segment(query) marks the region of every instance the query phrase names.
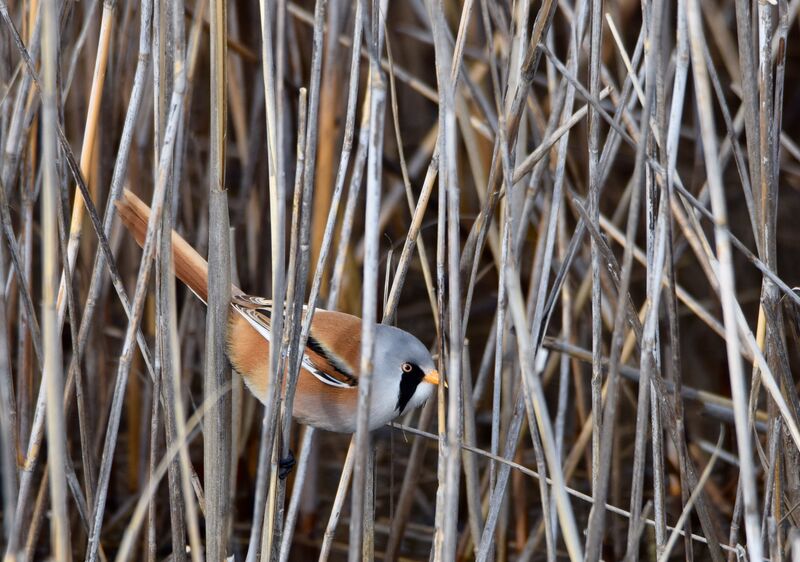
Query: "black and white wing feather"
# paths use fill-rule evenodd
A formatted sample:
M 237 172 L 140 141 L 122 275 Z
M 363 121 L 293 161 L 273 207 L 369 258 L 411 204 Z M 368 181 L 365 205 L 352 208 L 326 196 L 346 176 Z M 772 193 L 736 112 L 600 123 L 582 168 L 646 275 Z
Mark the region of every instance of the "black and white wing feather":
M 273 311 L 272 301 L 265 298 L 242 294 L 232 297 L 231 306 L 239 314 L 267 341 L 271 343 L 271 319 Z M 304 352 L 302 358 L 302 367 L 322 382 L 328 385 L 339 388 L 352 388 L 356 386 L 356 382 L 354 378 L 343 380 L 331 375 L 314 363 L 310 357 Z

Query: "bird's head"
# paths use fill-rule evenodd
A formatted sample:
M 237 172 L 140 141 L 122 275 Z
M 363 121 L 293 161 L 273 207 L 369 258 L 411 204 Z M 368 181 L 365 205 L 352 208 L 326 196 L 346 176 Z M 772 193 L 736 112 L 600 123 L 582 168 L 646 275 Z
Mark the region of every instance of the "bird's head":
M 392 406 L 393 418 L 421 405 L 429 398 L 440 381 L 436 366 L 430 352 L 421 341 L 411 334 L 394 327 L 383 325 L 377 325 L 374 360 L 373 399 L 378 394 L 387 407 Z

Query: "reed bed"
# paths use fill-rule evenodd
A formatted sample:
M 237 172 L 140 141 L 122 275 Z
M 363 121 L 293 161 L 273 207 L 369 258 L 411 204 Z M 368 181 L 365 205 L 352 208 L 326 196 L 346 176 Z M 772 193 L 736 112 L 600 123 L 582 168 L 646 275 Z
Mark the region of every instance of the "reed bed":
M 518 0 L 116 1 L 0 0 L 0 515 L 4 561 L 29 560 L 447 560 L 800 560 L 800 398 L 794 373 L 800 361 L 800 243 L 793 222 L 800 213 L 800 63 L 797 0 Z M 357 431 L 351 437 L 296 425 L 290 417 L 301 354 L 311 326 L 302 306 L 347 311 L 363 318 Z M 446 382 L 425 406 L 370 434 L 365 416 L 372 382 L 374 327 L 378 321 L 406 328 L 432 348 Z M 231 281 L 276 303 L 268 401 L 257 403 L 227 362 L 224 339 Z M 168 235 L 173 227 L 210 259 L 209 308 L 174 280 Z M 120 227 L 114 204 L 126 187 L 148 201 L 154 212 L 143 252 Z M 277 463 L 294 450 L 298 463 L 288 480 L 278 479 Z

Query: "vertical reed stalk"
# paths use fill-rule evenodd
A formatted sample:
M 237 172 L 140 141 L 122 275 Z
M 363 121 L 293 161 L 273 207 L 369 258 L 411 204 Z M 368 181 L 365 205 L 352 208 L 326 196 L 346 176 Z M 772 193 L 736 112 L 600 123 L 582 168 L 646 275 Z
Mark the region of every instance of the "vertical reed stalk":
M 231 374 L 226 357 L 226 334 L 228 322 L 231 276 L 227 190 L 225 181 L 227 132 L 227 10 L 225 1 L 215 0 L 210 4 L 211 43 L 210 108 L 211 122 L 209 188 L 209 297 L 206 325 L 206 341 L 204 391 L 206 398 L 217 395 L 228 384 Z M 230 479 L 231 433 L 231 398 L 225 393 L 211 410 L 204 426 L 204 464 L 205 470 L 204 489 L 206 497 L 206 556 L 210 559 L 221 560 L 227 557 L 231 519 Z
M 365 502 L 370 501 L 365 484 L 368 457 L 371 453 L 371 442 L 369 430 L 369 406 L 372 389 L 372 383 L 375 325 L 377 321 L 379 253 L 380 238 L 378 230 L 382 185 L 381 181 L 386 93 L 385 80 L 377 62 L 380 51 L 379 29 L 381 16 L 375 8 L 377 4 L 373 2 L 372 19 L 372 35 L 369 41 L 371 54 L 369 79 L 370 111 L 368 154 L 366 177 L 367 185 L 365 216 L 365 238 L 362 310 L 362 326 L 358 392 L 357 423 L 354 437 L 355 449 L 349 555 L 350 562 L 357 562 L 361 557 L 361 549 L 364 533 L 372 530 L 363 528 L 363 514 L 365 510 Z
M 51 539 L 52 555 L 58 560 L 71 561 L 72 553 L 67 506 L 66 459 L 66 440 L 65 427 L 61 422 L 64 416 L 62 403 L 64 391 L 61 345 L 58 336 L 59 330 L 56 310 L 58 265 L 57 201 L 60 181 L 59 177 L 57 145 L 58 113 L 57 71 L 59 56 L 59 29 L 55 2 L 43 2 L 42 70 L 42 122 L 43 140 L 42 145 L 44 174 L 42 190 L 41 222 L 42 226 L 42 313 L 44 362 L 43 376 L 46 383 L 47 407 L 48 470 L 50 486 L 50 499 L 52 508 Z

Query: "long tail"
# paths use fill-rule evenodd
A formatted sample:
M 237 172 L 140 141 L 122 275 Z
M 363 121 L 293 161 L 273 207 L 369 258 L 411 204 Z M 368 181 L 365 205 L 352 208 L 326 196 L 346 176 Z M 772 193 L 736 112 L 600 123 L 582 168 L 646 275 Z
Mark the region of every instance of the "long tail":
M 186 240 L 173 230 L 172 239 L 175 272 L 177 277 L 184 283 L 200 298 L 207 303 L 208 299 L 208 263 Z M 150 207 L 130 191 L 126 189 L 121 199 L 115 203 L 121 219 L 126 228 L 131 232 L 139 245 L 143 247 L 145 240 L 149 218 L 151 213 Z

